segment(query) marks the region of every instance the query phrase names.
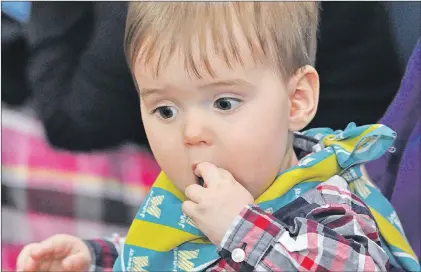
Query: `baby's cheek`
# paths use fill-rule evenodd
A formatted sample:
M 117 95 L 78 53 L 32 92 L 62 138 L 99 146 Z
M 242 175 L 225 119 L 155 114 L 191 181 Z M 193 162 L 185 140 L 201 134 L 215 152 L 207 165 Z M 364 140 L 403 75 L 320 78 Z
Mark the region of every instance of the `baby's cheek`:
M 251 193 L 254 199 L 256 199 L 270 187 L 275 179 L 278 171 L 277 171 L 276 167 L 269 167 L 269 165 L 260 165 L 256 163 L 256 165 L 254 168 L 250 167 L 249 169 L 252 170 L 244 173 L 246 175 L 245 180 L 240 183 L 245 188 Z
M 258 181 L 257 181 L 252 178 L 243 177 L 236 179 L 239 184 L 245 188 L 248 192 L 254 196 L 255 193 L 258 189 L 260 187 Z M 243 173 L 246 174 L 248 173 Z

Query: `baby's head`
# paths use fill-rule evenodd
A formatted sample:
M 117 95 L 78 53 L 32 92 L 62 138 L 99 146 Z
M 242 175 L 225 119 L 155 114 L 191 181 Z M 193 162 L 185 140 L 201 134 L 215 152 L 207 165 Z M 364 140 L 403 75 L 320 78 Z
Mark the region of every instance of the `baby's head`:
M 128 62 L 141 96 L 141 114 L 150 145 L 156 159 L 163 170 L 179 189 L 184 191 L 187 186 L 197 181 L 193 171 L 197 163 L 207 161 L 227 170 L 255 197 L 264 192 L 272 183 L 278 172 L 290 167 L 297 162 L 292 147 L 292 132 L 303 129 L 313 118 L 317 109 L 319 90 L 318 74 L 313 67 L 315 60 L 318 17 L 318 5 L 314 2 L 231 2 L 131 2 L 128 13 L 125 46 Z

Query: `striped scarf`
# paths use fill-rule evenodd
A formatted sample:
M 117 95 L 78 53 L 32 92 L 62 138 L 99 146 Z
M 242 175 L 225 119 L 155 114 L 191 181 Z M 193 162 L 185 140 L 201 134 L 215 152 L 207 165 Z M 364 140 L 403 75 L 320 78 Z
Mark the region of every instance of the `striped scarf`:
M 370 209 L 378 225 L 382 239 L 382 246 L 389 255 L 391 264 L 409 271 L 420 271 L 420 266 L 416 257 L 407 240 L 395 211 L 389 202 L 374 185 L 361 178 L 360 164 L 376 159 L 390 149 L 396 137 L 396 133 L 384 125 L 370 125 L 357 127 L 352 123 L 343 131 L 334 131 L 324 128 L 312 129 L 300 134 L 319 140 L 318 150 L 302 158 L 298 164 L 279 174 L 271 186 L 255 201 L 262 209 L 275 211 L 296 199 L 296 191 L 304 192 L 311 189 L 335 175 L 339 174 L 349 182 L 351 191 L 363 200 Z M 216 248 L 197 227 L 193 221 L 182 213 L 181 205 L 185 198 L 182 192 L 178 190 L 165 174 L 161 173 L 154 184 L 132 223 L 130 228 L 121 254 L 114 265 L 114 271 L 202 271 L 219 259 Z

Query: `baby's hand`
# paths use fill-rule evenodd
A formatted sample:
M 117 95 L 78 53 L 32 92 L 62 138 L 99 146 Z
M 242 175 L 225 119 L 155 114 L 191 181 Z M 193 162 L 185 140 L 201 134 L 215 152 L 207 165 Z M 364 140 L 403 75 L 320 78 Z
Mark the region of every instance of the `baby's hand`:
M 207 185 L 206 188 L 196 184 L 191 185 L 185 189 L 185 195 L 189 200 L 185 201 L 182 207 L 185 214 L 193 219 L 200 229 L 208 238 L 212 242 L 216 245 L 220 245 L 222 239 L 231 224 L 237 215 L 239 215 L 245 206 L 254 202 L 252 195 L 239 183 L 235 179 L 228 171 L 217 167 L 210 163 L 204 162 L 197 165 L 196 170 L 196 174 L 202 177 Z
M 55 235 L 39 243 L 35 243 L 25 246 L 18 256 L 17 265 L 17 270 L 20 271 L 88 271 L 91 264 L 91 257 L 89 247 L 79 238 L 64 234 L 58 234 L 60 235 Z

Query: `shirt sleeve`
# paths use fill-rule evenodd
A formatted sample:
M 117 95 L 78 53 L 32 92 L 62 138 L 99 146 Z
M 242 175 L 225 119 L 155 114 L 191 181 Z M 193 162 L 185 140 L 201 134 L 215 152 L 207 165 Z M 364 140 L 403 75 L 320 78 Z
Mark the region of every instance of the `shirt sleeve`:
M 218 251 L 221 257 L 235 270 L 248 271 L 381 271 L 389 270 L 388 256 L 381 247 L 379 233 L 375 222 L 367 206 L 356 196 L 349 191 L 346 181 L 339 176 L 335 176 L 303 195 L 273 214 L 264 211 L 255 205 L 247 205 L 230 227 L 222 241 Z
M 114 263 L 120 254 L 121 248 L 125 241 L 125 237 L 121 237 L 115 234 L 112 238 L 108 238 L 89 240 L 84 241 L 90 249 L 92 262 L 91 265 L 90 272 L 112 271 Z
M 27 26 L 27 40 L 31 52 L 27 72 L 37 112 L 43 124 L 49 143 L 57 148 L 75 151 L 84 151 L 99 150 L 115 147 L 130 141 L 147 144 L 142 125 L 139 98 L 124 56 L 123 44 L 127 2 L 33 2 L 31 16 Z

